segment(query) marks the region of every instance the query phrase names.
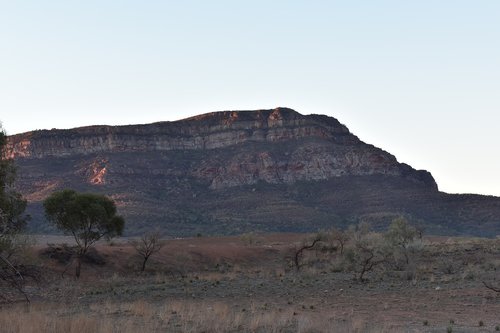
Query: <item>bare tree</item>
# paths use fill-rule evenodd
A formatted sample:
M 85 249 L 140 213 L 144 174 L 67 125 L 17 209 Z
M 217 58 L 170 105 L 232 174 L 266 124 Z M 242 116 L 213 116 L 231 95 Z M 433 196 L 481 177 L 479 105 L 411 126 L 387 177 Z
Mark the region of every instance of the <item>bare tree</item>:
M 156 232 L 146 233 L 138 240 L 131 241 L 134 247 L 137 252 L 143 259 L 141 271 L 145 271 L 147 260 L 154 254 L 160 251 L 163 246 L 164 246 L 165 242 L 161 240 L 160 234 L 157 230 Z
M 340 254 L 344 254 L 344 248 L 347 242 L 349 241 L 350 237 L 349 233 L 335 228 L 333 228 L 328 231 L 327 236 L 328 240 L 332 243 L 338 243 L 338 245 L 340 249 Z
M 377 266 L 383 263 L 387 260 L 387 253 L 383 244 L 383 238 L 378 234 L 371 232 L 369 224 L 364 223 L 360 224 L 349 229 L 353 243 L 346 253 L 346 258 L 356 275 L 356 279 L 360 281 L 364 281 L 364 277 L 366 273 L 373 270 Z
M 300 263 L 300 259 L 304 251 L 313 249 L 318 243 L 322 241 L 322 236 L 321 234 L 317 234 L 310 242 L 304 241 L 301 246 L 297 249 L 296 250 L 294 256 L 294 263 L 297 271 L 299 271 L 301 266 Z
M 364 274 L 374 269 L 376 265 L 382 264 L 386 260 L 384 255 L 381 255 L 380 250 L 377 245 L 374 245 L 367 242 L 357 243 L 355 250 L 355 257 L 353 261 L 357 266 L 356 270 L 357 270 L 358 275 L 357 279 L 360 281 L 364 281 Z
M 28 279 L 38 282 L 41 276 L 39 268 L 35 266 L 31 265 L 14 264 L 8 259 L 1 255 L 0 256 L 0 281 L 11 289 L 16 291 L 24 297 L 27 303 L 31 303 L 27 293 L 23 290 Z M 4 294 L 0 294 L 0 298 L 1 298 L 5 301 L 10 302 L 11 300 L 8 296 Z

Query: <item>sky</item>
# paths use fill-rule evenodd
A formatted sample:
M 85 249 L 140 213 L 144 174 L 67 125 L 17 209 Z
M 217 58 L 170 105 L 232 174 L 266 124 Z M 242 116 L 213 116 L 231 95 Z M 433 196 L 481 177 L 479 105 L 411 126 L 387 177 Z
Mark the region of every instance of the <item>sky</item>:
M 0 120 L 9 135 L 36 129 L 67 128 L 95 124 L 131 124 L 180 119 L 197 114 L 222 110 L 245 110 L 290 107 L 304 114 L 325 114 L 337 118 L 362 140 L 387 150 L 403 162 L 432 173 L 442 191 L 453 193 L 476 193 L 500 196 L 500 0 L 428 0 L 410 1 L 392 0 L 339 1 L 303 0 L 202 1 L 62 0 L 0 0 Z

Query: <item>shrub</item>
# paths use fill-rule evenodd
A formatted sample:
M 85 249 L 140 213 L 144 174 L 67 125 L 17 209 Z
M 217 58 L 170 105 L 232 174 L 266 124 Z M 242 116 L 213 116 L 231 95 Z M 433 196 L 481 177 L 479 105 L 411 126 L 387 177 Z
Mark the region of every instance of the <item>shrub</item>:
M 363 281 L 366 273 L 373 270 L 373 269 L 387 260 L 387 253 L 386 248 L 384 245 L 384 239 L 378 234 L 371 232 L 368 224 L 362 223 L 350 230 L 351 238 L 353 242 L 352 246 L 346 252 L 346 259 L 349 264 L 351 269 L 356 273 L 356 280 Z
M 393 220 L 388 230 L 385 234 L 384 237 L 392 249 L 395 256 L 403 255 L 404 261 L 407 266 L 410 262 L 410 253 L 412 249 L 412 245 L 417 237 L 417 230 L 412 226 L 408 222 L 404 217 L 400 217 Z

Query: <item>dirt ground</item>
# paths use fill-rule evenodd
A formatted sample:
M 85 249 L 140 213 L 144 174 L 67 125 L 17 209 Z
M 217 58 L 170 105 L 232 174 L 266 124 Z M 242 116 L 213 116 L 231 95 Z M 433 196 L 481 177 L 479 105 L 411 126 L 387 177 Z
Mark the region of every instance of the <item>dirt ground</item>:
M 353 273 L 337 266 L 341 254 L 329 254 L 325 265 L 324 255 L 311 250 L 304 259 L 310 262 L 298 271 L 293 267 L 291 258 L 307 234 L 283 234 L 255 235 L 251 234 L 235 237 L 209 237 L 168 240 L 160 252 L 149 260 L 146 272 L 139 272 L 141 261 L 127 240 L 116 240 L 111 243 L 101 243 L 96 246 L 97 252 L 105 262 L 100 264 L 83 263 L 81 279 L 74 279 L 73 268 L 42 254 L 47 245 L 39 240 L 36 255 L 45 272 L 42 282 L 29 284 L 26 289 L 31 299 L 31 306 L 6 304 L 0 310 L 0 325 L 9 320 L 7 332 L 54 331 L 71 331 L 75 320 L 79 320 L 79 332 L 93 331 L 108 332 L 361 332 L 495 332 L 500 330 L 500 294 L 486 288 L 482 281 L 498 285 L 500 281 L 500 239 L 478 239 L 425 238 L 425 245 L 415 259 L 416 269 L 412 271 L 379 269 L 370 272 L 364 282 L 353 279 Z M 20 324 L 36 320 L 45 324 L 32 326 Z M 16 313 L 19 323 L 13 324 L 12 310 Z M 65 277 L 60 275 L 66 269 Z

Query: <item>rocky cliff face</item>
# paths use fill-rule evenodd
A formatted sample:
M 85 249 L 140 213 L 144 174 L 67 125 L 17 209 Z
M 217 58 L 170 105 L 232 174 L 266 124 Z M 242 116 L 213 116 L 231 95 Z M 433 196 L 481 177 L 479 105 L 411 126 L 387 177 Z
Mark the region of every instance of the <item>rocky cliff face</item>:
M 117 126 L 95 126 L 65 130 L 45 130 L 26 133 L 10 137 L 6 155 L 12 158 L 36 158 L 70 156 L 69 155 L 117 152 L 191 150 L 224 148 L 248 142 L 274 142 L 311 137 L 327 139 L 340 143 L 358 143 L 358 139 L 350 134 L 347 128 L 334 119 L 311 116 L 303 116 L 293 110 L 279 108 L 274 110 L 266 110 L 250 112 L 219 112 L 206 114 L 175 122 L 163 122 L 145 125 Z
M 297 181 L 323 180 L 346 175 L 366 175 L 381 174 L 407 177 L 435 188 L 436 184 L 429 173 L 415 171 L 408 166 L 399 164 L 393 155 L 362 142 L 334 118 L 316 115 L 304 116 L 290 109 L 278 108 L 273 110 L 220 112 L 206 114 L 175 122 L 165 122 L 146 125 L 118 126 L 96 126 L 66 130 L 35 131 L 10 137 L 7 146 L 6 157 L 18 159 L 40 159 L 98 154 L 142 152 L 166 152 L 170 151 L 227 149 L 254 143 L 266 143 L 270 147 L 259 150 L 247 150 L 235 151 L 234 155 L 224 160 L 206 159 L 190 171 L 192 175 L 210 183 L 211 189 L 254 184 L 260 181 L 271 183 L 293 183 Z M 108 170 L 106 161 L 94 161 L 85 173 L 92 184 L 103 184 Z M 294 145 L 277 152 L 273 148 L 273 144 L 293 141 Z
M 32 229 L 39 232 L 52 231 L 43 218 L 41 203 L 52 191 L 70 187 L 80 191 L 98 192 L 112 196 L 127 219 L 127 234 L 137 234 L 153 226 L 164 229 L 173 235 L 236 233 L 250 231 L 311 231 L 336 225 L 343 226 L 361 220 L 368 220 L 383 228 L 394 216 L 402 214 L 426 224 L 431 232 L 454 234 L 500 234 L 500 200 L 494 197 L 456 196 L 440 193 L 431 174 L 398 162 L 391 154 L 361 141 L 334 118 L 320 115 L 302 115 L 290 109 L 278 108 L 273 110 L 216 112 L 172 122 L 124 126 L 95 126 L 64 130 L 46 130 L 30 132 L 9 137 L 4 156 L 15 159 L 19 167 L 18 187 L 30 202 L 30 212 L 34 216 Z

